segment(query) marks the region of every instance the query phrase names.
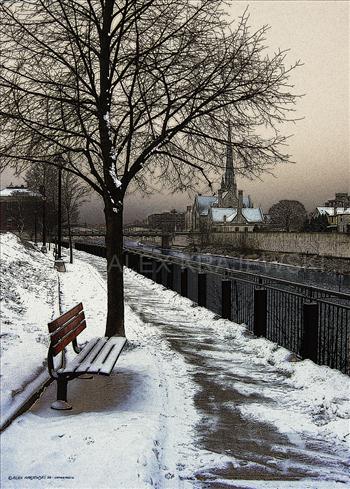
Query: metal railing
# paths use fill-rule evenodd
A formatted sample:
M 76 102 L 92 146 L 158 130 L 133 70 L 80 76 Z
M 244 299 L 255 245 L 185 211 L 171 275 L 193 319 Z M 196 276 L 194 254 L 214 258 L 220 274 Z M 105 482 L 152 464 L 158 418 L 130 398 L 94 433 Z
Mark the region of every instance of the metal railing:
M 245 323 L 250 331 L 257 336 L 263 336 L 290 350 L 302 358 L 309 358 L 319 364 L 335 368 L 350 375 L 350 357 L 349 344 L 350 322 L 350 295 L 326 289 L 245 271 L 231 269 L 211 264 L 125 246 L 125 264 L 134 270 L 160 283 L 220 315 L 237 323 Z M 105 247 L 86 243 L 75 243 L 76 248 L 100 256 L 106 257 Z

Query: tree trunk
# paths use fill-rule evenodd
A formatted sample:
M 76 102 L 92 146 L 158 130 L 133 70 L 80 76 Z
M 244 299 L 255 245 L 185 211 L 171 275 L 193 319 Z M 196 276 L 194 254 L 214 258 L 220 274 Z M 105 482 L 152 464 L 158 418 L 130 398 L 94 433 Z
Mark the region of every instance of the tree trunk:
M 110 204 L 105 205 L 106 231 L 106 247 L 107 269 L 107 283 L 108 307 L 106 329 L 105 335 L 108 337 L 115 336 L 125 336 L 124 321 L 124 295 L 123 272 L 123 223 L 122 208 L 118 212 L 114 212 Z

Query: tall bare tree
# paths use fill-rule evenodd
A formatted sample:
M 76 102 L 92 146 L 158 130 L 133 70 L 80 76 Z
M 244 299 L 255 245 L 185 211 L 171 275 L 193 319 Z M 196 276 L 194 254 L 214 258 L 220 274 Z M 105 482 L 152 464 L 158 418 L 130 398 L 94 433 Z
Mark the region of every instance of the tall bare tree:
M 301 202 L 294 200 L 282 200 L 277 203 L 273 204 L 269 211 L 269 213 L 271 220 L 271 227 L 280 230 L 289 232 L 292 231 L 300 231 L 303 229 L 305 222 L 307 218 L 307 214 L 304 206 Z
M 149 182 L 163 179 L 170 190 L 187 189 L 205 180 L 210 186 L 210 179 L 221 167 L 226 123 L 230 120 L 234 137 L 232 143 L 239 172 L 248 175 L 256 175 L 290 158 L 282 151 L 286 138 L 279 133 L 279 125 L 288 119 L 296 100 L 289 81 L 290 73 L 299 63 L 286 67 L 284 50 L 269 56 L 264 48 L 267 25 L 254 32 L 249 28 L 247 12 L 232 23 L 225 13 L 226 2 L 219 0 L 55 0 L 9 0 L 0 4 L 2 24 L 2 50 L 3 58 L 0 79 L 3 95 L 0 115 L 3 129 L 0 156 L 8 163 L 18 167 L 30 162 L 54 165 L 58 156 L 64 158 L 66 170 L 80 177 L 102 196 L 104 203 L 108 276 L 108 309 L 106 335 L 124 334 L 123 291 L 123 272 L 116 262 L 122 263 L 122 233 L 124 196 L 133 184 L 146 188 Z
M 25 174 L 25 180 L 29 189 L 45 195 L 46 203 L 46 228 L 51 237 L 57 228 L 58 206 L 58 169 L 54 166 L 49 166 L 43 163 L 35 163 L 30 165 Z M 71 224 L 78 221 L 79 217 L 79 209 L 90 189 L 78 176 L 64 170 L 62 178 L 62 224 L 68 228 L 68 233 L 70 236 Z

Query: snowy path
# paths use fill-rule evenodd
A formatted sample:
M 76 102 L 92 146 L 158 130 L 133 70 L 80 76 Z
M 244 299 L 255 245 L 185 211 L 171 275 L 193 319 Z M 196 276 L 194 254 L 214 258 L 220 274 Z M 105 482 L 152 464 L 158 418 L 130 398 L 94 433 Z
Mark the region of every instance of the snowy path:
M 191 377 L 196 386 L 194 401 L 196 409 L 201 418 L 196 427 L 196 444 L 198 448 L 227 457 L 232 460 L 218 468 L 216 458 L 212 467 L 207 465 L 195 475 L 199 478 L 207 481 L 220 479 L 223 484 L 231 479 L 264 479 L 293 480 L 311 478 L 347 481 L 350 468 L 348 445 L 332 440 L 332 434 L 322 427 L 327 424 L 327 406 L 332 412 L 332 406 L 327 405 L 327 398 L 320 396 L 326 407 L 311 406 L 312 414 L 310 422 L 309 407 L 305 398 L 305 409 L 297 405 L 299 391 L 289 380 L 293 369 L 273 357 L 274 344 L 263 340 L 243 339 L 240 335 L 236 336 L 231 327 L 226 333 L 212 323 L 213 314 L 199 308 L 198 319 L 189 307 L 192 303 L 142 277 L 136 280 L 133 271 L 125 276 L 126 302 L 147 326 L 157 330 L 154 334 L 167 342 L 171 349 L 184 359 Z M 309 374 L 311 383 L 322 373 L 333 375 L 330 369 L 314 366 L 309 362 L 301 362 L 308 365 L 300 374 Z M 99 259 L 88 258 L 94 262 L 104 276 L 104 266 Z M 267 362 L 265 348 L 272 348 L 272 355 Z M 320 392 L 311 392 L 317 403 Z M 342 387 L 349 386 L 348 379 L 342 375 L 345 383 Z M 320 384 L 321 394 L 326 385 Z M 308 367 L 316 370 L 310 374 Z M 346 399 L 339 403 L 346 406 Z M 223 327 L 227 322 L 219 320 Z M 315 417 L 316 424 L 311 423 Z
M 286 382 L 289 374 L 255 357 L 256 352 L 228 337 L 217 336 L 206 324 L 200 325 L 194 324 L 186 309 L 181 310 L 178 306 L 169 309 L 169 304 L 160 301 L 156 290 L 139 282 L 126 280 L 127 301 L 146 324 L 155 326 L 174 351 L 179 352 L 190 366 L 191 376 L 199 388 L 195 396 L 195 405 L 202 417 L 202 421 L 197 427 L 198 444 L 206 450 L 227 455 L 233 458 L 232 463 L 223 468 L 206 467 L 201 475 L 205 480 L 219 477 L 223 479 L 241 478 L 246 479 L 299 479 L 305 477 L 321 478 L 326 477 L 342 480 L 350 467 L 346 462 L 346 452 L 344 458 L 335 456 L 333 444 L 299 430 L 298 412 L 283 412 L 287 405 L 283 400 L 293 388 Z M 260 412 L 269 414 L 278 421 L 285 423 L 286 433 L 282 432 L 259 416 Z M 288 423 L 294 430 L 289 431 Z
M 263 339 L 252 339 L 242 327 L 215 317 L 212 313 L 128 270 L 125 275 L 127 333 L 130 344 L 120 357 L 114 374 L 108 378 L 95 376 L 93 380 L 76 380 L 69 383 L 69 398 L 74 410 L 67 412 L 50 411 L 49 405 L 55 397 L 55 388 L 52 384 L 29 412 L 16 420 L 2 435 L 2 487 L 31 488 L 66 487 L 129 489 L 160 488 L 287 488 L 312 489 L 343 487 L 350 483 L 347 446 L 349 405 L 349 379 L 338 372 L 306 362 L 289 362 L 288 352 Z M 103 333 L 106 308 L 105 260 L 80 252 L 75 264 L 60 276 L 62 309 L 67 309 L 82 300 L 86 310 L 88 328 L 83 332 L 84 340 Z

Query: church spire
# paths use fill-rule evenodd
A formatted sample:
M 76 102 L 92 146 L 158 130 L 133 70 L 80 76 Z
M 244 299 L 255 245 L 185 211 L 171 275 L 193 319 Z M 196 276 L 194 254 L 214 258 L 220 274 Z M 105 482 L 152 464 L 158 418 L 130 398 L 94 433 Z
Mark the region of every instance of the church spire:
M 236 186 L 234 170 L 233 159 L 232 143 L 231 124 L 228 120 L 228 139 L 226 147 L 226 166 L 224 180 L 226 190 L 233 189 L 236 194 Z

